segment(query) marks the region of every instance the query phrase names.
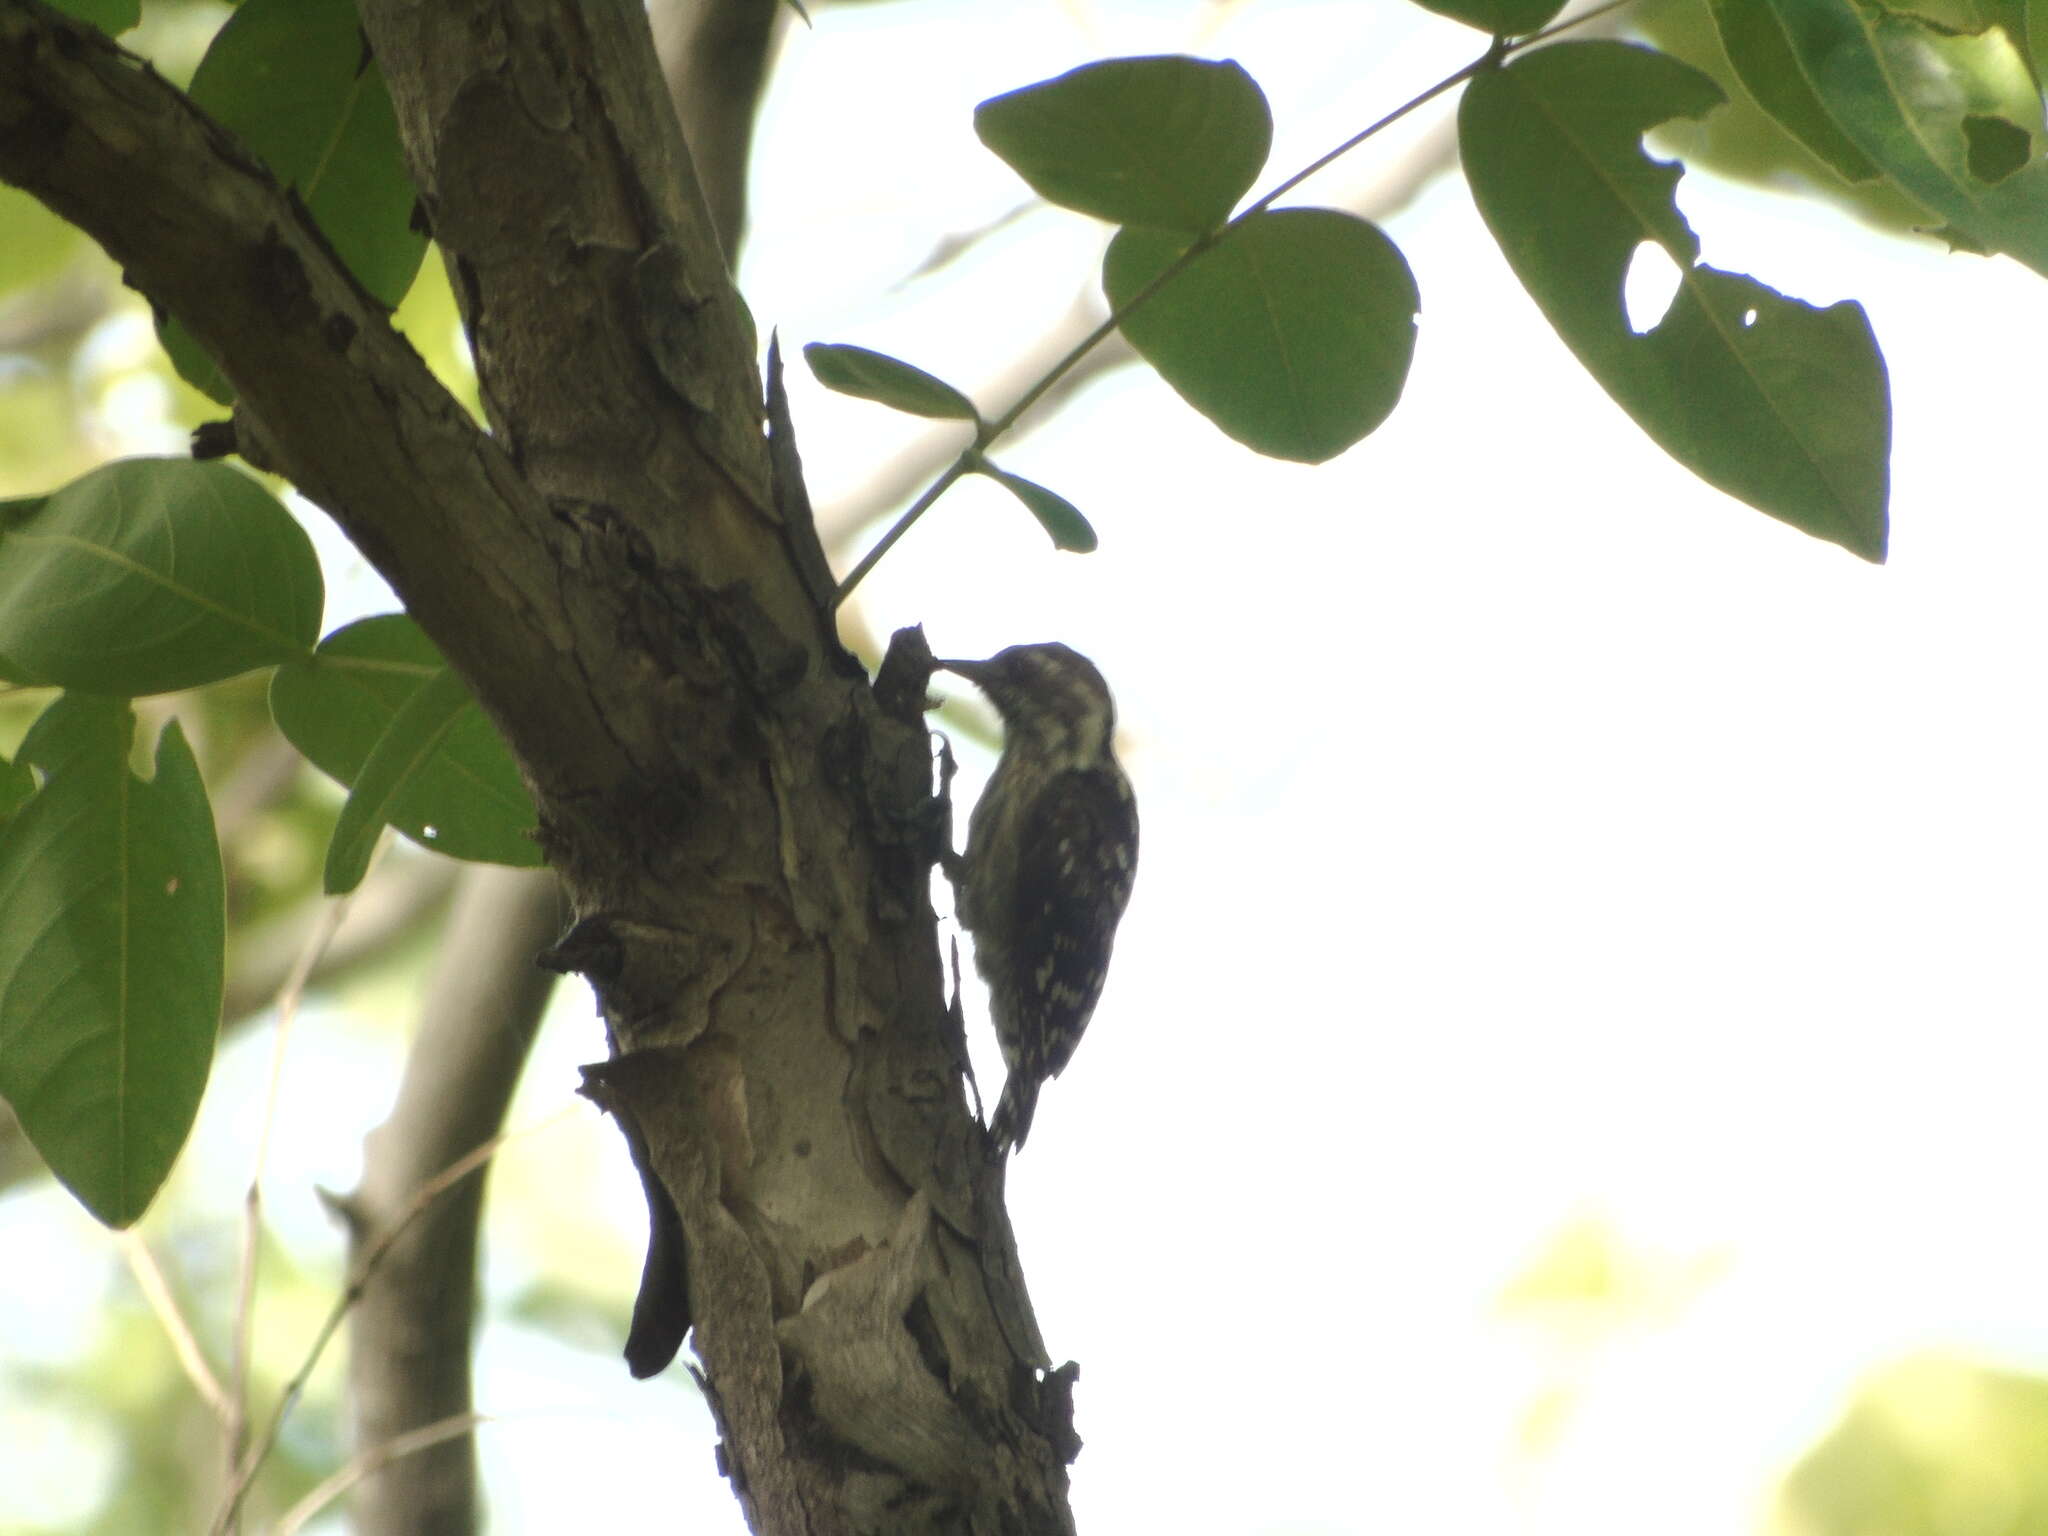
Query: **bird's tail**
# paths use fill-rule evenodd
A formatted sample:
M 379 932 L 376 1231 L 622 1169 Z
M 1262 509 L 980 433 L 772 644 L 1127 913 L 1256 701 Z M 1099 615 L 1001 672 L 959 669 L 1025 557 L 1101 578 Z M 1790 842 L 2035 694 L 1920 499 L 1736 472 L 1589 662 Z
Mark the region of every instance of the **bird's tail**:
M 999 1153 L 1021 1148 L 1030 1130 L 1041 1084 L 1029 1075 L 1013 1072 L 1005 1084 L 991 1124 L 991 1130 Z

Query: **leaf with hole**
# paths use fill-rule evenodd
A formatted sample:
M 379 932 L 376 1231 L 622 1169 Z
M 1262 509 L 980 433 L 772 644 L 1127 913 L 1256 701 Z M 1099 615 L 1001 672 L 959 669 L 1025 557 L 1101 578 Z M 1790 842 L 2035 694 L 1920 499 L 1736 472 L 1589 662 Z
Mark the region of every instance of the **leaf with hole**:
M 325 590 L 307 533 L 261 484 L 227 465 L 178 459 L 132 459 L 103 466 L 44 498 L 7 505 L 0 519 L 0 675 L 20 684 L 50 685 L 134 697 L 197 686 L 304 655 L 317 637 Z
M 1084 553 L 1093 552 L 1098 546 L 1097 536 L 1085 517 L 1070 503 L 1042 485 L 998 468 L 984 459 L 976 467 L 978 472 L 1004 486 L 1032 513 L 1059 549 Z
M 394 111 L 379 69 L 367 49 L 352 0 L 244 0 L 213 40 L 192 79 L 191 99 L 240 137 L 302 201 L 335 252 L 370 294 L 391 309 L 403 298 L 420 266 L 427 238 L 412 226 L 416 192 L 405 165 Z M 220 402 L 232 401 L 232 389 L 181 323 L 173 320 L 159 332 L 181 375 Z
M 1263 168 L 1271 145 L 1272 119 L 1263 91 L 1239 65 L 1177 56 L 1108 59 L 980 103 L 975 114 L 975 129 L 985 144 L 1048 201 L 1116 223 L 1205 233 L 1224 222 Z
M 1650 160 L 1640 147 L 1643 131 L 1672 118 L 1698 116 L 1724 100 L 1712 80 L 1666 55 L 1615 42 L 1583 42 L 1540 49 L 1472 80 L 1459 110 L 1460 149 L 1475 201 L 1519 279 L 1588 371 L 1661 447 L 1708 482 L 1783 521 L 1871 560 L 1882 560 L 1886 548 L 1890 417 L 1886 369 L 1861 306 L 1847 300 L 1821 310 L 1781 295 L 1753 278 L 1699 265 L 1699 245 L 1673 200 L 1680 167 Z M 1645 242 L 1663 248 L 1680 271 L 1679 290 L 1668 312 L 1643 335 L 1632 329 L 1622 298 L 1631 260 Z
M 1400 398 L 1413 353 L 1419 297 L 1412 274 L 1397 247 L 1375 225 L 1351 215 L 1323 209 L 1286 209 L 1248 215 L 1155 290 L 1120 322 L 1133 346 L 1185 400 L 1234 439 L 1273 457 L 1318 464 L 1342 452 L 1379 426 Z M 1128 227 L 1114 238 L 1104 259 L 1103 284 L 1111 305 L 1119 311 L 1141 298 L 1194 243 L 1188 236 Z
M 2048 276 L 2048 156 L 2042 155 L 2043 102 L 2022 49 L 1999 27 L 1965 33 L 1909 13 L 1849 0 L 1755 0 L 1775 18 L 1823 107 L 1851 140 L 1894 184 L 1950 226 L 1959 246 L 2005 253 Z
M 888 405 L 897 410 L 927 418 L 978 420 L 976 408 L 964 394 L 935 376 L 890 355 L 849 344 L 810 343 L 804 347 L 804 357 L 818 381 L 833 391 Z
M 318 767 L 346 786 L 357 787 L 370 761 L 413 699 L 448 670 L 439 652 L 407 615 L 391 614 L 363 620 L 328 635 L 312 658 L 281 668 L 273 679 L 270 700 L 273 717 L 285 736 Z M 402 773 L 393 789 L 374 789 L 365 806 L 375 800 L 385 820 L 415 842 L 457 858 L 527 867 L 544 862 L 533 836 L 538 817 L 508 748 L 480 707 L 464 692 L 463 706 L 441 731 L 434 751 L 414 759 L 401 758 Z M 398 753 L 403 737 L 387 750 Z
M 18 756 L 43 776 L 42 788 L 0 828 L 0 1091 L 51 1170 L 103 1223 L 122 1228 L 141 1215 L 167 1176 L 191 1128 L 209 1073 L 221 1004 L 225 931 L 223 876 L 211 811 L 195 760 L 176 722 L 167 725 L 157 743 L 153 779 L 137 779 L 127 765 L 135 718 L 124 700 L 66 693 L 37 718 Z

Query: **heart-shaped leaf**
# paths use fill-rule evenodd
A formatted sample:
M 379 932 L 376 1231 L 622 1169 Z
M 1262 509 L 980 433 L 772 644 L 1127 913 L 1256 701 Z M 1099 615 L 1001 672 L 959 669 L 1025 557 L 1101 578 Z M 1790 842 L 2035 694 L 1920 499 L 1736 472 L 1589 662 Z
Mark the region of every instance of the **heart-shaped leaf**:
M 1176 56 L 1113 59 L 1086 65 L 1062 76 L 987 100 L 976 109 L 975 128 L 984 143 L 1047 200 L 1108 221 L 1201 233 L 1224 222 L 1264 165 L 1271 144 L 1272 120 L 1263 92 L 1239 64 Z
M 1231 437 L 1274 457 L 1318 464 L 1345 450 L 1379 425 L 1399 400 L 1413 352 L 1420 295 L 1399 249 L 1371 223 L 1350 215 L 1324 209 L 1286 209 L 1249 215 L 1157 288 L 1121 324 L 1134 347 L 1182 397 Z M 1105 257 L 1103 283 L 1111 305 L 1120 311 L 1140 298 L 1194 243 L 1189 236 L 1128 227 L 1114 239 Z

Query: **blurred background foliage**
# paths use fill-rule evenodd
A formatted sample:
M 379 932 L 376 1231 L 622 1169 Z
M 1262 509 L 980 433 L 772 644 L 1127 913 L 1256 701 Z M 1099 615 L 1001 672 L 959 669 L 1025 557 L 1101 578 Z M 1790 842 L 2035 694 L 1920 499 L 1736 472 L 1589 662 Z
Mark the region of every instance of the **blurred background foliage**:
M 139 1292 L 118 1245 L 54 1190 L 0 1106 L 0 1312 L 0 1536 L 65 1532 L 146 1533 L 203 1528 L 220 1478 L 219 1431 Z M 341 794 L 284 745 L 270 726 L 262 676 L 144 704 L 146 728 L 176 712 L 193 742 L 215 798 L 228 874 L 231 977 L 222 1055 L 193 1149 L 141 1229 L 209 1357 L 224 1359 L 234 1305 L 237 1210 L 246 1183 L 251 1099 L 260 1098 L 266 1057 L 235 1038 L 262 1020 L 318 909 L 321 860 Z M 1794 1466 L 1758 1527 L 1777 1536 L 1992 1536 L 2048 1530 L 2048 1379 L 1934 1351 L 1876 1372 Z M 0 498 L 44 492 L 122 454 L 176 452 L 219 409 L 176 377 L 157 343 L 146 304 L 97 247 L 21 193 L 0 187 Z M 610 1372 L 637 1265 L 638 1215 L 589 1198 L 610 1145 L 544 1126 L 493 1171 L 491 1325 L 525 1331 Z M 1536 1347 L 1518 1458 L 1537 1464 L 1570 1435 L 1576 1407 L 1609 1356 L 1680 1318 L 1718 1283 L 1725 1255 L 1654 1253 L 1588 1217 L 1567 1225 L 1498 1299 L 1502 1324 Z M 343 1188 L 359 1129 L 382 1111 L 453 877 L 443 860 L 397 845 L 360 896 L 361 936 L 344 940 L 309 1005 L 299 1052 L 350 1061 L 313 1096 L 360 1111 L 341 1121 L 308 1112 L 302 1133 L 336 1142 L 326 1167 Z M 1747 100 L 1720 53 L 1705 0 L 1646 0 L 1633 15 L 1644 36 L 1719 79 L 1732 103 L 1700 124 L 1671 124 L 1658 143 L 1724 178 L 1817 190 L 1875 228 L 1903 234 L 1930 222 L 1900 196 L 1843 185 Z M 336 1292 L 338 1244 L 303 1201 L 264 1240 L 261 1317 L 251 1371 L 257 1403 L 274 1400 Z M 345 1458 L 338 1351 L 317 1371 L 248 1507 L 252 1528 L 262 1529 Z M 431 255 L 396 320 L 440 377 L 475 409 L 475 387 L 442 266 Z M 174 80 L 186 80 L 230 7 L 201 0 L 151 0 L 125 44 Z M 299 507 L 323 555 L 336 608 L 388 607 L 375 578 L 317 514 Z M 580 1019 L 544 1032 L 542 1052 L 568 1063 L 602 1053 L 579 997 L 556 1006 Z M 48 695 L 0 693 L 0 751 L 10 755 Z M 2002 18 L 2011 5 L 1927 0 L 1918 9 L 1965 26 Z M 53 1287 L 95 1299 L 90 1322 L 48 1307 Z

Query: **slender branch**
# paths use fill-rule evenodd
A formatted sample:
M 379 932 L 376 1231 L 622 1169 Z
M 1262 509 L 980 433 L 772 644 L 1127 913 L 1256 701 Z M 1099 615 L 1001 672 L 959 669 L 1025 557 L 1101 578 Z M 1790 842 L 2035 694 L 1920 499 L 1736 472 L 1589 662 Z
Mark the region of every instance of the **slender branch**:
M 1608 0 L 1603 4 L 1519 39 L 1496 37 L 1481 56 L 1422 91 L 1282 181 L 1217 230 L 1201 236 L 1082 339 L 1018 399 L 1006 413 L 982 425 L 971 448 L 958 457 L 881 538 L 839 586 L 834 606 L 842 605 L 879 560 L 954 482 L 974 468 L 978 454 L 1011 429 L 1020 417 L 1173 278 L 1295 187 L 1422 107 L 1508 57 L 1629 4 L 1634 0 Z
M 195 1334 L 178 1305 L 155 1258 L 140 1235 L 131 1228 L 118 1234 L 117 1243 L 143 1296 L 159 1320 L 186 1375 L 208 1406 L 225 1421 L 231 1411 L 227 1393 L 210 1367 Z
M 345 1287 L 330 1308 L 299 1367 L 290 1378 L 263 1430 L 242 1458 L 211 1528 L 213 1536 L 223 1536 L 232 1528 L 249 1487 L 276 1440 L 286 1417 L 296 1404 L 326 1347 L 387 1255 L 415 1220 L 439 1198 L 488 1163 L 508 1140 L 536 1132 L 578 1111 L 581 1105 L 573 1103 L 533 1128 L 503 1132 L 473 1149 L 420 1186 L 399 1216 L 371 1243 Z
M 469 1410 L 449 1416 L 366 1449 L 320 1482 L 286 1511 L 275 1526 L 275 1536 L 292 1536 L 331 1502 L 365 1478 L 402 1459 L 471 1433 L 478 1426 L 496 1421 L 494 1416 Z
M 281 1090 L 286 1050 L 308 978 L 335 934 L 349 903 L 345 897 L 327 903 L 276 999 L 277 1023 L 257 1145 L 245 1198 L 237 1270 L 236 1306 L 230 1344 L 230 1378 L 224 1402 L 223 1441 L 225 1475 L 232 1478 L 243 1450 L 247 1427 L 248 1388 L 262 1217 L 261 1184 Z

